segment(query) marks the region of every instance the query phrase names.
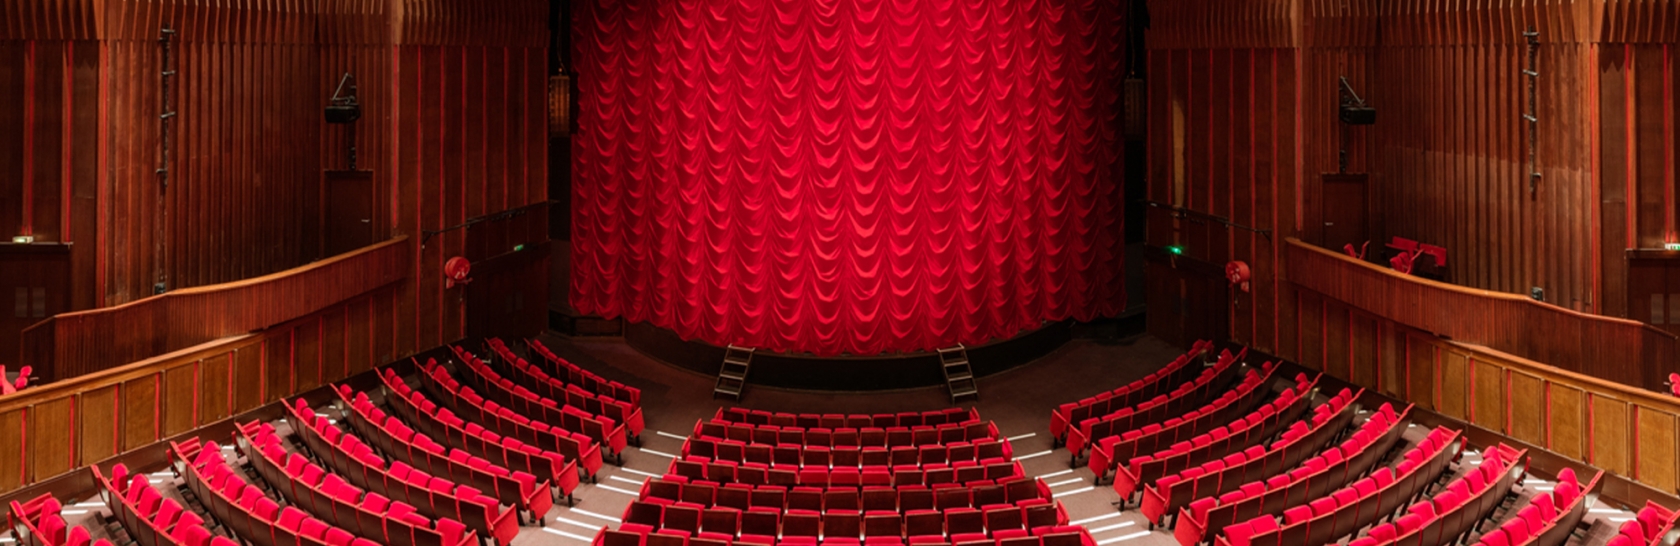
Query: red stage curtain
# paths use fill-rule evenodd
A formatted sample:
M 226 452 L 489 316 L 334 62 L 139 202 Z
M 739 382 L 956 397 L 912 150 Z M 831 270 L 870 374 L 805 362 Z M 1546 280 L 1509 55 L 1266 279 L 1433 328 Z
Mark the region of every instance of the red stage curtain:
M 574 187 L 571 302 L 582 312 L 651 323 L 712 343 L 831 355 L 922 350 L 1012 336 L 1052 320 L 1112 315 L 1123 309 L 1119 118 L 1123 55 L 1123 1 L 1106 0 L 584 0 L 576 4 L 574 42 L 580 105 L 573 149 Z

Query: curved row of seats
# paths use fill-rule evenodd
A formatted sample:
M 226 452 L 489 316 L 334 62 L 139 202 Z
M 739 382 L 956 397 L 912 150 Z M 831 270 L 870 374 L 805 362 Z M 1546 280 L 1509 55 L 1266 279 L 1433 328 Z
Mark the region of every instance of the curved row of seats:
M 88 530 L 80 526 L 70 527 L 61 515 L 62 505 L 50 492 L 24 502 L 13 500 L 9 505 L 8 522 L 19 542 L 25 546 L 89 546 L 114 546 L 111 541 L 103 538 L 93 541 Z M 219 543 L 215 546 L 223 546 L 227 543 Z
M 1374 546 L 1390 544 L 1432 546 L 1454 540 L 1467 533 L 1496 509 L 1510 493 L 1511 486 L 1527 473 L 1527 452 L 1500 444 L 1488 449 L 1481 464 L 1427 499 L 1408 508 L 1408 512 L 1392 523 L 1384 523 L 1370 529 L 1365 535 L 1350 542 L 1348 546 Z
M 1226 541 L 1233 543 L 1270 544 L 1327 544 L 1374 523 L 1416 497 L 1437 480 L 1460 451 L 1457 432 L 1446 428 L 1435 428 L 1415 447 L 1404 453 L 1398 466 L 1394 468 L 1383 466 L 1352 484 L 1333 493 L 1284 510 L 1281 527 L 1273 515 L 1262 515 L 1225 529 Z
M 1216 427 L 1193 438 L 1173 444 L 1151 455 L 1134 457 L 1116 470 L 1113 488 L 1121 498 L 1122 506 L 1140 492 L 1145 485 L 1153 484 L 1156 480 L 1217 459 L 1223 459 L 1227 468 L 1245 462 L 1250 456 L 1264 454 L 1264 447 L 1259 446 L 1260 442 L 1278 435 L 1285 426 L 1296 422 L 1312 401 L 1316 379 L 1287 388 L 1270 402 L 1261 405 L 1250 413 L 1227 424 Z M 1337 397 L 1351 396 L 1349 389 L 1344 389 Z
M 564 359 L 557 356 L 539 341 L 535 339 L 527 339 L 526 344 L 535 353 L 541 356 L 551 367 L 547 370 L 550 376 L 560 377 L 565 376 L 567 383 L 581 385 L 585 390 L 626 402 L 639 410 L 641 393 L 640 389 L 628 386 L 616 381 L 609 381 Z M 493 338 L 489 341 L 493 344 L 502 344 L 501 340 Z
M 429 362 L 424 373 L 440 381 L 464 379 L 478 389 L 478 395 L 510 409 L 521 416 L 545 423 L 556 423 L 568 430 L 582 432 L 601 446 L 604 455 L 615 455 L 622 464 L 622 454 L 628 443 L 628 433 L 624 424 L 603 416 L 591 414 L 584 410 L 563 403 L 564 397 L 558 401 L 545 397 L 501 375 L 470 353 L 451 345 L 464 368 L 457 377 L 442 366 Z
M 692 504 L 702 508 L 723 507 L 743 511 L 753 508 L 781 510 L 798 509 L 821 511 L 831 509 L 908 512 L 916 510 L 941 510 L 964 507 L 978 508 L 996 504 L 1010 504 L 1033 499 L 1051 500 L 1050 488 L 1041 480 L 1016 477 L 997 481 L 985 480 L 975 483 L 936 488 L 919 485 L 894 487 L 882 486 L 859 489 L 844 488 L 788 487 L 768 485 L 724 484 L 670 475 L 645 480 L 637 500 L 678 502 Z
M 730 421 L 714 416 L 711 420 L 697 422 L 690 436 L 706 436 L 737 441 L 774 445 L 786 444 L 834 448 L 874 448 L 887 449 L 999 437 L 994 423 L 981 421 L 976 413 L 970 418 L 937 424 L 872 426 L 808 427 L 793 425 L 758 424 Z
M 1369 472 L 1387 454 L 1406 427 L 1406 418 L 1411 408 L 1397 413 L 1386 402 L 1346 440 L 1302 461 L 1298 467 L 1267 477 L 1259 474 L 1239 476 L 1216 470 L 1190 477 L 1184 482 L 1157 481 L 1156 487 L 1146 489 L 1142 511 L 1152 524 L 1166 513 L 1164 499 L 1200 499 L 1211 496 L 1200 489 L 1207 486 L 1211 492 L 1233 486 L 1237 489 L 1219 495 L 1214 506 L 1208 507 L 1205 501 L 1197 508 L 1206 507 L 1203 519 L 1181 518 L 1175 522 L 1175 535 L 1183 543 L 1199 542 L 1211 533 L 1218 533 L 1240 514 L 1257 516 L 1279 514 L 1287 508 L 1302 504 L 1342 487 Z
M 1618 534 L 1608 542 L 1606 546 L 1660 546 L 1671 531 L 1675 529 L 1677 521 L 1680 521 L 1680 511 L 1671 511 L 1660 505 L 1647 501 L 1646 505 L 1636 515 L 1635 519 L 1624 522 L 1618 530 Z
M 831 413 L 827 414 L 776 412 L 738 407 L 719 408 L 712 419 L 726 423 L 738 423 L 752 425 L 772 425 L 780 427 L 817 428 L 837 429 L 842 428 L 878 428 L 935 426 L 976 422 L 980 420 L 977 410 L 957 407 L 917 412 L 910 411 L 897 413 L 849 414 Z
M 281 507 L 258 487 L 249 484 L 241 474 L 229 467 L 216 442 L 190 440 L 185 444 L 171 441 L 171 457 L 173 465 L 210 515 L 248 543 L 257 546 L 379 546 L 375 541 L 356 537 L 347 531 L 330 525 L 292 506 Z M 447 544 L 459 544 L 460 536 L 446 536 Z M 477 541 L 476 536 L 469 533 L 467 540 Z
M 1603 476 L 1603 471 L 1598 472 L 1586 486 L 1581 486 L 1573 469 L 1565 468 L 1557 475 L 1557 482 L 1552 491 L 1535 496 L 1530 505 L 1519 510 L 1516 516 L 1505 521 L 1500 527 L 1481 536 L 1477 544 L 1484 546 L 1526 546 L 1531 544 L 1562 545 L 1568 540 L 1576 526 L 1583 518 L 1588 508 L 1587 503 L 1590 494 L 1596 491 Z M 1641 526 L 1642 532 L 1644 523 L 1637 519 L 1631 523 Z
M 340 385 L 335 391 L 345 407 L 351 408 L 346 412 L 350 425 L 386 454 L 398 457 L 412 466 L 437 474 L 458 475 L 461 469 L 433 470 L 445 468 L 446 462 L 434 460 L 442 456 L 457 464 L 467 463 L 471 483 L 482 489 L 497 490 L 503 488 L 502 481 L 510 479 L 516 482 L 532 512 L 541 516 L 554 499 L 539 500 L 532 497 L 540 491 L 546 498 L 551 484 L 555 496 L 570 499 L 580 481 L 575 464 L 559 453 L 551 452 L 511 439 L 505 439 L 474 424 L 469 424 L 441 415 L 423 417 L 414 412 L 408 415 L 423 430 L 415 431 L 397 416 L 390 416 L 372 403 L 365 393 L 352 393 L 348 386 Z M 433 439 L 430 431 L 437 431 L 454 448 L 447 448 Z
M 580 471 L 585 471 L 592 480 L 596 480 L 603 463 L 601 446 L 585 434 L 530 418 L 478 396 L 469 388 L 456 382 L 446 374 L 432 375 L 425 372 L 429 369 L 439 369 L 435 361 L 429 360 L 420 373 L 425 390 L 443 402 L 437 405 L 415 390 L 388 368 L 380 371 L 386 386 L 416 406 L 423 415 L 442 415 L 444 410 L 451 410 L 453 415 L 481 426 L 490 432 L 559 453 L 578 464 Z
M 1214 366 L 1202 369 L 1192 381 L 1186 382 L 1165 394 L 1160 394 L 1148 400 L 1104 414 L 1087 418 L 1077 422 L 1067 432 L 1066 446 L 1071 455 L 1070 462 L 1075 465 L 1084 455 L 1085 448 L 1107 438 L 1134 431 L 1149 432 L 1151 427 L 1159 426 L 1167 420 L 1184 414 L 1206 403 L 1229 389 L 1232 379 L 1240 368 L 1241 356 L 1246 355 L 1246 351 L 1236 356 L 1224 351 Z
M 438 519 L 434 529 L 432 520 L 416 512 L 415 507 L 401 501 L 393 501 L 378 494 L 366 492 L 345 481 L 342 477 L 325 471 L 297 453 L 285 451 L 271 424 L 253 422 L 240 426 L 236 434 L 237 444 L 259 476 L 290 504 L 352 534 L 390 546 L 462 546 L 464 525 L 452 519 Z M 456 537 L 454 542 L 444 542 L 446 537 Z
M 486 345 L 497 358 L 492 362 L 499 372 L 509 376 L 545 397 L 557 401 L 564 401 L 568 406 L 577 407 L 591 414 L 601 416 L 624 425 L 629 437 L 638 439 L 645 427 L 645 422 L 639 403 L 616 398 L 612 395 L 593 392 L 574 382 L 569 383 L 548 373 L 517 355 L 498 339 L 493 338 L 486 341 Z
M 592 546 L 732 546 L 736 544 L 749 544 L 759 546 L 904 546 L 1065 546 L 1097 546 L 1084 527 L 1064 525 L 1003 532 L 1003 536 L 989 537 L 982 533 L 968 534 L 955 537 L 914 535 L 907 538 L 876 536 L 863 540 L 847 537 L 788 536 L 778 538 L 770 535 L 745 535 L 735 538 L 719 533 L 702 532 L 696 535 L 686 531 L 672 529 L 656 530 L 646 525 L 625 523 L 617 530 L 603 528 L 595 537 Z
M 1222 461 L 1222 469 L 1211 471 L 1204 465 L 1195 471 L 1181 471 L 1158 479 L 1144 488 L 1143 498 L 1152 499 L 1144 513 L 1154 521 L 1167 514 L 1178 513 L 1175 532 L 1181 543 L 1199 542 L 1208 528 L 1220 528 L 1233 522 L 1234 507 L 1207 512 L 1220 504 L 1219 498 L 1238 498 L 1233 493 L 1246 486 L 1251 493 L 1263 489 L 1264 485 L 1254 483 L 1291 470 L 1329 445 L 1351 423 L 1358 394 L 1349 394 L 1345 390 L 1321 405 L 1313 407 L 1311 419 L 1291 423 L 1270 446 L 1251 446 L 1243 451 L 1241 459 Z M 1203 511 L 1192 513 L 1185 509 L 1194 501 L 1202 501 Z M 1177 483 L 1187 483 L 1191 489 L 1180 491 L 1168 490 Z M 1214 499 L 1210 507 L 1207 499 Z
M 501 509 L 499 501 L 470 486 L 458 484 L 445 478 L 433 476 L 400 462 L 388 464 L 356 435 L 348 434 L 314 413 L 301 398 L 287 406 L 287 416 L 304 445 L 330 468 L 356 486 L 414 506 L 419 513 L 434 519 L 448 519 L 458 521 L 482 536 L 491 537 L 504 546 L 517 534 L 519 510 L 527 507 L 517 506 Z
M 205 527 L 203 518 L 173 499 L 165 498 L 152 485 L 145 474 L 131 474 L 124 464 L 119 463 L 112 467 L 112 479 L 107 479 L 96 465 L 90 467 L 99 495 L 116 519 L 136 542 L 144 546 L 175 544 L 185 546 L 222 546 L 233 543 L 224 537 L 216 537 Z
M 733 440 L 700 434 L 688 436 L 682 448 L 682 455 L 693 455 L 740 464 L 754 463 L 771 467 L 785 467 L 796 469 L 807 466 L 826 467 L 856 467 L 889 465 L 893 466 L 910 465 L 919 466 L 966 461 L 977 462 L 988 459 L 1013 457 L 1013 450 L 1007 439 L 981 438 L 973 441 L 961 440 L 948 443 L 931 443 L 918 446 L 876 447 L 860 448 L 856 446 L 829 447 L 817 445 L 787 444 L 768 444 Z
M 1125 463 L 1136 457 L 1152 453 L 1181 441 L 1186 441 L 1229 423 L 1273 395 L 1271 377 L 1276 368 L 1273 363 L 1266 363 L 1257 371 L 1250 371 L 1232 388 L 1222 393 L 1215 399 L 1182 415 L 1170 418 L 1158 425 L 1152 424 L 1138 430 L 1132 430 L 1103 438 L 1091 447 L 1088 467 L 1093 471 L 1095 483 L 1099 483 L 1114 470 L 1117 464 Z M 1302 388 L 1316 382 L 1316 378 L 1310 378 L 1300 373 L 1296 379 L 1296 386 Z
M 703 457 L 688 455 L 673 460 L 668 473 L 695 479 L 702 479 L 722 483 L 745 483 L 751 485 L 764 485 L 834 487 L 848 487 L 957 484 L 989 479 L 996 480 L 1023 475 L 1020 463 L 998 457 L 977 462 L 967 461 L 950 464 L 939 463 L 926 466 L 906 465 L 894 467 L 882 465 L 861 467 L 803 467 L 797 470 L 769 467 L 755 463 L 738 464 L 728 461 L 716 461 Z
M 1131 407 L 1169 391 L 1175 387 L 1193 379 L 1201 373 L 1201 368 L 1190 364 L 1200 362 L 1200 358 L 1212 350 L 1212 341 L 1203 340 L 1195 343 L 1190 351 L 1180 356 L 1164 367 L 1126 385 L 1075 402 L 1065 403 L 1052 410 L 1049 429 L 1053 442 L 1058 445 L 1066 440 L 1067 430 L 1070 424 L 1077 424 L 1092 416 L 1102 416 L 1126 407 Z
M 687 503 L 663 503 L 650 500 L 633 501 L 622 516 L 624 523 L 647 525 L 657 530 L 674 529 L 696 534 L 703 532 L 716 533 L 732 537 L 748 535 L 791 537 L 795 536 L 852 538 L 926 536 L 951 537 L 976 533 L 995 536 L 999 533 L 1067 523 L 1064 515 L 1060 516 L 1055 504 L 1048 500 L 1035 498 L 1013 503 L 1001 503 L 980 508 L 962 507 L 944 510 L 926 509 L 902 513 L 895 510 L 862 511 L 855 509 L 808 510 L 802 509 L 750 508 L 744 511 L 726 507 L 703 508 Z

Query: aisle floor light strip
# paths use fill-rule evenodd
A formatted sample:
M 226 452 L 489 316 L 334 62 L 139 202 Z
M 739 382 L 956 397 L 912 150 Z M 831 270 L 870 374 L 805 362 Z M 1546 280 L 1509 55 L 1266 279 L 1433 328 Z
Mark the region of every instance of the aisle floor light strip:
M 1082 488 L 1065 491 L 1053 494 L 1051 498 L 1056 498 L 1093 491 L 1096 488 L 1093 486 L 1087 486 Z
M 1092 517 L 1070 522 L 1069 525 L 1085 525 L 1094 522 L 1109 519 L 1116 517 L 1120 517 L 1123 513 L 1119 512 L 1111 512 L 1101 515 Z
M 1148 530 L 1138 532 L 1111 538 L 1102 540 L 1095 542 L 1099 546 L 1105 546 L 1112 543 L 1139 538 L 1151 534 Z
M 577 508 L 571 508 L 570 512 L 596 518 L 615 523 L 623 523 L 619 518 L 600 514 Z
M 547 527 L 543 527 L 542 530 L 547 532 L 565 537 L 592 543 L 594 539 L 585 537 L 571 533 Z
M 1059 471 L 1050 473 L 1037 476 L 1037 478 L 1042 479 L 1046 479 L 1060 476 L 1072 473 L 1074 472 L 1074 469 L 1067 469 Z
M 642 471 L 626 467 L 624 467 L 619 470 L 647 477 L 660 477 L 660 475 L 652 473 Z
M 673 459 L 677 458 L 675 455 L 653 450 L 642 448 L 640 448 L 641 453 L 642 452 Z
M 640 493 L 602 484 L 598 484 L 593 486 L 598 489 L 603 489 L 629 495 L 635 497 L 639 497 Z
M 1110 531 L 1134 525 L 1137 522 L 1130 521 L 1115 524 L 1089 530 L 1089 533 L 1094 534 Z
M 662 431 L 654 431 L 656 435 L 662 436 L 679 440 L 683 440 L 685 441 L 688 439 L 686 437 L 673 434 Z
M 1020 461 L 1029 459 L 1045 455 L 1051 454 L 1054 450 L 1046 450 L 1042 451 L 1020 456 L 1015 458 L 1016 461 Z
M 1034 432 L 1005 438 L 1012 442 L 1036 436 L 1036 432 Z
M 570 519 L 564 517 L 556 516 L 555 519 L 563 523 L 565 523 L 579 527 L 598 531 L 601 525 L 594 525 L 579 521 Z
M 637 485 L 638 487 L 643 485 L 643 481 L 626 478 L 615 475 L 609 477 L 609 479 Z
M 1047 486 L 1052 488 L 1070 484 L 1077 483 L 1084 481 L 1084 479 L 1076 477 L 1070 479 L 1047 484 Z

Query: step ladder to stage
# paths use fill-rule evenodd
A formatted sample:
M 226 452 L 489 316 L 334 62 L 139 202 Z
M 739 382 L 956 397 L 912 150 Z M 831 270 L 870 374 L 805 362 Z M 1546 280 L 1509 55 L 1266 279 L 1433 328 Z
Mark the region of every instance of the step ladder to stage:
M 966 353 L 966 348 L 960 344 L 954 347 L 938 349 L 938 353 L 953 405 L 961 398 L 968 397 L 978 398 L 977 386 L 974 380 L 973 371 Z
M 730 345 L 726 349 L 724 359 L 719 371 L 717 382 L 714 388 L 714 398 L 720 395 L 725 395 L 739 402 L 755 349 Z

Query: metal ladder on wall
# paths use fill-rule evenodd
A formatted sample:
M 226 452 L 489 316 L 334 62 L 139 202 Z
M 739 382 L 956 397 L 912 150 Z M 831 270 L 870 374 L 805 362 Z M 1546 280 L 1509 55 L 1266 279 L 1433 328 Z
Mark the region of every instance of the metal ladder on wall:
M 714 389 L 714 398 L 721 394 L 739 401 L 755 350 L 756 349 L 729 345 L 726 350 Z
M 978 400 L 977 386 L 974 380 L 973 371 L 966 353 L 966 348 L 960 344 L 950 348 L 943 348 L 938 350 L 942 368 L 953 405 L 962 398 L 971 396 Z

